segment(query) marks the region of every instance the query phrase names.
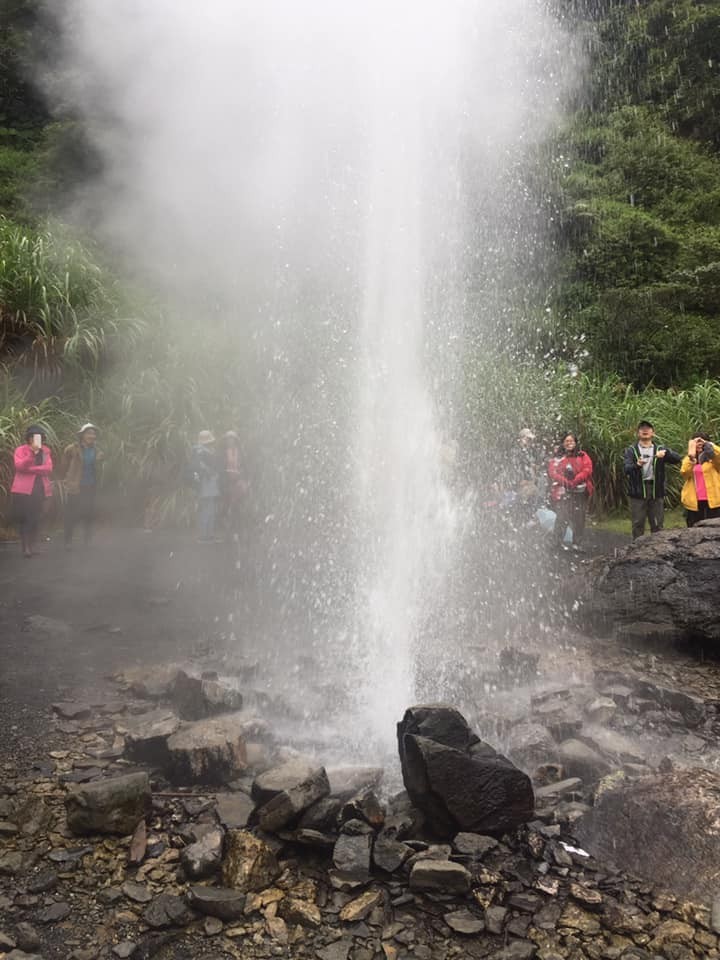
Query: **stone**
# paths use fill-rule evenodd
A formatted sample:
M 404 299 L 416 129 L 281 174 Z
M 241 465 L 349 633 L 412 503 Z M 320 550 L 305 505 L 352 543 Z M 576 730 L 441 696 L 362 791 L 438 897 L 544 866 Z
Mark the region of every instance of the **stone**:
M 150 699 L 158 699 L 170 696 L 181 668 L 178 664 L 163 664 L 144 667 L 130 668 L 123 673 L 120 678 L 135 696 Z
M 597 697 L 585 706 L 585 714 L 592 723 L 605 724 L 617 713 L 617 705 L 614 699 L 607 697 Z
M 43 893 L 51 891 L 58 885 L 58 874 L 52 870 L 48 869 L 42 871 L 27 882 L 26 887 L 28 893 L 33 894 Z
M 123 883 L 121 890 L 131 901 L 138 903 L 149 903 L 152 899 L 152 894 L 149 888 L 144 884 L 129 880 Z
M 331 796 L 317 801 L 302 814 L 299 823 L 301 829 L 314 830 L 323 833 L 330 833 L 337 832 L 339 820 L 339 814 L 343 804 L 341 799 Z
M 498 842 L 495 838 L 473 833 L 462 832 L 457 834 L 453 840 L 453 848 L 459 854 L 479 860 L 483 858 L 487 853 L 498 847 Z
M 485 927 L 485 923 L 483 919 L 479 918 L 468 910 L 457 910 L 444 915 L 444 921 L 453 931 L 466 935 L 475 935 L 484 931 Z
M 29 796 L 15 812 L 15 819 L 20 829 L 20 833 L 24 836 L 30 837 L 35 836 L 45 830 L 49 825 L 52 819 L 52 813 L 41 796 Z
M 288 924 L 311 928 L 319 928 L 322 923 L 322 915 L 316 904 L 307 900 L 290 897 L 286 897 L 280 902 L 278 910 L 279 914 Z
M 210 917 L 215 917 L 223 921 L 231 921 L 239 919 L 244 915 L 246 900 L 246 894 L 236 889 L 221 887 L 213 887 L 197 885 L 189 888 L 187 894 L 188 903 L 196 911 Z
M 488 933 L 498 936 L 503 934 L 506 920 L 508 912 L 507 908 L 499 906 L 488 906 L 485 910 L 485 925 Z
M 133 833 L 128 854 L 128 863 L 131 865 L 139 865 L 144 858 L 147 848 L 147 830 L 144 817 L 138 823 Z
M 715 826 L 720 820 L 720 775 L 696 767 L 631 781 L 620 781 L 615 789 L 605 791 L 598 799 L 596 805 L 575 824 L 574 831 L 580 845 L 602 861 L 616 864 L 621 869 L 652 880 L 660 888 L 691 899 L 712 901 L 720 885 L 720 834 Z
M 536 788 L 535 793 L 536 800 L 545 799 L 549 797 L 568 797 L 581 792 L 582 788 L 582 780 L 577 777 L 573 777 L 564 779 L 560 781 Z
M 302 780 L 286 788 L 274 796 L 257 811 L 257 817 L 261 829 L 270 832 L 275 832 L 290 824 L 297 822 L 301 814 L 314 803 L 329 794 L 330 790 L 329 782 L 324 768 L 320 767 L 312 771 L 310 775 Z
M 246 827 L 255 805 L 247 794 L 240 792 L 220 793 L 216 795 L 217 802 L 216 811 L 219 822 L 227 829 L 240 829 Z
M 271 884 L 281 873 L 276 856 L 268 844 L 247 831 L 238 830 L 228 832 L 226 840 L 226 851 L 222 866 L 223 883 L 228 887 L 247 892 L 263 889 Z
M 438 837 L 451 837 L 460 832 L 472 832 L 501 835 L 532 818 L 534 811 L 534 796 L 530 778 L 487 745 L 482 755 L 469 753 L 417 735 L 404 733 L 401 755 L 403 780 L 412 802 L 425 814 L 428 828 Z
M 554 754 L 555 750 L 555 744 L 546 727 L 537 722 L 523 722 L 514 725 L 510 733 L 509 740 L 508 753 L 513 762 L 521 766 L 527 770 L 532 768 Z
M 390 836 L 381 834 L 374 842 L 372 850 L 372 860 L 377 867 L 391 874 L 399 869 L 412 854 L 411 848 Z
M 536 956 L 537 948 L 532 942 L 524 940 L 519 940 L 511 943 L 506 947 L 490 955 L 490 960 L 531 960 Z
M 340 819 L 343 823 L 352 819 L 360 819 L 377 829 L 383 826 L 385 819 L 385 811 L 372 788 L 366 788 L 349 799 L 341 809 Z
M 305 758 L 294 758 L 257 775 L 252 784 L 251 791 L 252 798 L 258 806 L 263 806 L 278 794 L 291 789 L 311 777 L 317 767 Z
M 70 915 L 71 911 L 70 905 L 64 902 L 55 902 L 39 913 L 37 919 L 42 923 L 50 923 L 59 922 L 65 919 Z
M 354 835 L 343 833 L 338 838 L 333 850 L 333 862 L 338 871 L 343 874 L 361 878 L 369 876 L 372 842 L 372 834 L 366 834 Z
M 17 944 L 15 939 L 14 939 L 2 931 L 0 931 L 0 952 L 4 954 L 15 948 Z
M 180 725 L 180 720 L 173 711 L 167 708 L 157 708 L 139 716 L 127 718 L 116 722 L 115 729 L 125 740 L 125 754 L 129 759 L 142 763 L 162 765 L 167 764 L 167 742 L 169 737 L 177 731 Z
M 124 940 L 112 947 L 112 954 L 122 960 L 133 957 L 138 949 L 138 945 L 134 941 Z
M 0 875 L 14 876 L 21 871 L 23 862 L 23 854 L 19 851 L 11 850 L 0 854 Z
M 352 940 L 348 939 L 339 939 L 324 947 L 316 949 L 315 956 L 320 960 L 347 960 L 352 944 Z
M 377 890 L 369 890 L 347 903 L 341 910 L 339 915 L 341 921 L 353 923 L 365 919 L 371 912 L 381 901 L 381 893 Z
M 143 919 L 148 926 L 154 929 L 163 929 L 174 926 L 184 926 L 191 922 L 193 918 L 192 914 L 183 898 L 170 894 L 162 893 L 151 902 L 143 913 Z
M 181 852 L 180 861 L 187 876 L 191 879 L 201 879 L 211 875 L 219 870 L 222 862 L 223 848 L 223 831 L 217 828 L 208 830 L 198 841 L 185 847 Z
M 470 889 L 472 879 L 470 873 L 460 864 L 449 861 L 433 860 L 422 860 L 415 863 L 410 874 L 409 883 L 411 891 L 426 891 L 459 894 L 466 894 Z
M 41 943 L 39 934 L 31 924 L 27 922 L 19 922 L 15 928 L 16 936 L 16 944 L 19 949 L 28 952 L 32 952 L 38 949 Z
M 9 953 L 4 955 L 3 960 L 44 960 L 39 954 L 31 953 L 27 953 L 21 950 L 15 949 Z
M 367 789 L 376 789 L 382 781 L 384 774 L 383 768 L 362 766 L 342 766 L 338 767 L 327 767 L 326 770 L 330 784 L 331 797 L 342 801 L 346 801 L 357 794 Z
M 52 711 L 64 720 L 76 720 L 90 717 L 92 713 L 92 709 L 88 704 L 73 702 L 57 702 L 52 704 Z
M 243 732 L 244 717 L 239 714 L 227 714 L 222 716 L 198 721 L 186 725 L 168 738 L 168 760 L 167 773 L 172 782 L 180 784 L 217 784 L 230 782 L 241 774 L 246 768 L 246 756 Z
M 132 834 L 138 822 L 150 810 L 151 794 L 147 773 L 134 773 L 118 777 L 110 778 L 71 788 L 65 800 L 68 827 L 74 834 L 109 833 L 124 835 Z
M 564 767 L 569 777 L 577 777 L 588 783 L 599 779 L 612 771 L 612 766 L 602 755 L 582 741 L 575 739 L 569 739 L 560 744 L 557 750 L 558 758 Z
M 203 930 L 208 937 L 216 936 L 223 931 L 223 921 L 218 918 L 209 916 L 205 918 L 203 925 Z
M 720 525 L 711 520 L 691 528 L 664 530 L 655 535 L 638 538 L 615 557 L 607 560 L 591 587 L 586 608 L 590 618 L 623 626 L 642 622 L 662 626 L 666 640 L 690 637 L 695 641 L 713 644 L 720 640 L 720 623 L 718 619 L 716 587 L 720 573 Z

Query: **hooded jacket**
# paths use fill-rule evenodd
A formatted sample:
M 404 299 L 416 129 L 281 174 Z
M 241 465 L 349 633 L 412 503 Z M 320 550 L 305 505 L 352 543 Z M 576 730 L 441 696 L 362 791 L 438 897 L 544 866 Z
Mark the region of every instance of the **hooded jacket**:
M 682 459 L 681 455 L 661 444 L 654 443 L 653 474 L 653 479 L 649 481 L 643 481 L 642 465 L 638 462 L 641 457 L 641 449 L 638 442 L 624 450 L 624 458 L 623 469 L 628 481 L 628 496 L 637 499 L 660 499 L 665 497 L 666 491 L 665 468 L 667 463 L 676 465 L 681 463 Z M 660 450 L 664 450 L 666 455 L 662 458 L 658 458 L 657 454 Z

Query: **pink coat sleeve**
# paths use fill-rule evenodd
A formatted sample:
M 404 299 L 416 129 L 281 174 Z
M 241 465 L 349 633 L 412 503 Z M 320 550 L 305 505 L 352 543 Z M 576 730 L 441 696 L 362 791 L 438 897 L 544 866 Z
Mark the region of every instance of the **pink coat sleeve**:
M 35 454 L 29 445 L 25 444 L 17 448 L 14 453 L 14 465 L 17 472 L 35 475 L 44 475 L 49 476 L 53 470 L 52 458 L 50 449 L 46 446 L 42 447 L 44 455 L 43 464 L 34 464 Z

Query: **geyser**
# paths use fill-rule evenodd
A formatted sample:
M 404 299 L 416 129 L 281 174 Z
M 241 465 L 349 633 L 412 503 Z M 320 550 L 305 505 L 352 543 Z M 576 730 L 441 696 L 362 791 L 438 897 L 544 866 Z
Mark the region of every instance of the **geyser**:
M 242 649 L 254 648 L 275 666 L 276 687 L 303 702 L 307 720 L 340 711 L 360 754 L 392 742 L 393 722 L 411 701 L 452 696 L 452 681 L 473 586 L 463 582 L 462 547 L 472 525 L 473 476 L 463 475 L 463 363 L 523 287 L 523 268 L 537 255 L 541 234 L 522 175 L 523 160 L 550 124 L 566 77 L 567 40 L 541 0 L 369 1 L 360 5 L 286 0 L 264 3 L 119 0 L 112 4 L 73 0 L 65 5 L 66 93 L 81 109 L 104 164 L 104 174 L 75 201 L 112 244 L 177 311 L 179 328 L 189 313 L 208 312 L 208 339 L 195 349 L 222 355 L 220 377 L 230 380 L 255 481 L 250 491 L 263 521 L 241 544 L 241 564 L 254 572 L 235 631 Z M 223 337 L 237 352 L 234 363 L 214 341 Z

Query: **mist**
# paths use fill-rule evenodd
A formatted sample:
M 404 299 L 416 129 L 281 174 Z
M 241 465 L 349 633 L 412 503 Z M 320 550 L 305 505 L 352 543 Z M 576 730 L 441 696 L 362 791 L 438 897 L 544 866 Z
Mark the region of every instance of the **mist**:
M 537 0 L 366 3 L 360 7 L 327 2 L 209 3 L 73 0 L 62 11 L 64 62 L 54 93 L 80 113 L 103 164 L 103 175 L 72 200 L 72 218 L 89 224 L 123 265 L 163 299 L 181 331 L 191 313 L 212 313 L 206 337 L 223 337 L 237 354 L 237 389 L 246 418 L 238 426 L 253 462 L 263 527 L 243 545 L 243 563 L 255 565 L 258 587 L 239 643 L 262 651 L 279 676 L 308 657 L 311 670 L 332 681 L 322 709 L 354 710 L 358 742 L 386 741 L 406 705 L 415 698 L 449 696 L 461 627 L 474 594 L 462 566 L 476 496 L 471 477 L 458 478 L 457 464 L 463 461 L 463 382 L 468 349 L 490 339 L 503 311 L 524 296 L 524 276 L 543 255 L 544 225 L 522 175 L 529 152 L 550 131 L 577 68 L 573 44 L 560 25 Z

